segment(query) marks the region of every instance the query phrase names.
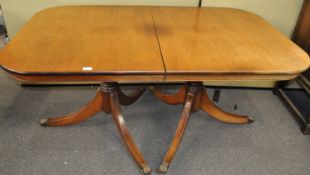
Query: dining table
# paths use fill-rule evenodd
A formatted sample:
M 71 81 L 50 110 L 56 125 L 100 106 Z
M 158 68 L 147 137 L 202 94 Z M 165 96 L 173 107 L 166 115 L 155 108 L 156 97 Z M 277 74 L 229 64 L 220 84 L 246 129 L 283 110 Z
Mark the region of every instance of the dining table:
M 168 94 L 161 91 L 156 85 L 149 88 L 157 98 L 170 105 L 184 105 L 183 110 L 173 138 L 165 156 L 158 170 L 161 173 L 166 173 L 176 153 L 189 121 L 191 114 L 201 110 L 207 113 L 210 117 L 229 124 L 248 124 L 254 122 L 254 118 L 244 115 L 232 114 L 224 111 L 213 103 L 209 98 L 203 83 L 211 80 L 228 81 L 280 81 L 293 79 L 309 67 L 309 56 L 288 38 L 258 15 L 238 9 L 215 7 L 177 7 L 131 6 L 79 5 L 68 5 L 48 8 L 38 12 L 31 18 L 0 52 L 0 66 L 9 74 L 17 80 L 34 83 L 77 82 L 99 82 L 100 86 L 94 98 L 85 106 L 70 114 L 58 117 L 42 118 L 40 122 L 41 126 L 62 126 L 76 124 L 85 121 L 99 112 L 111 113 L 113 120 L 120 135 L 129 152 L 144 174 L 149 174 L 152 170 L 140 151 L 128 129 L 120 107 L 132 104 L 141 96 L 145 89 L 139 88 L 131 94 L 126 94 L 121 91 L 121 83 L 134 83 L 138 85 L 143 85 L 147 83 L 184 83 L 176 94 Z

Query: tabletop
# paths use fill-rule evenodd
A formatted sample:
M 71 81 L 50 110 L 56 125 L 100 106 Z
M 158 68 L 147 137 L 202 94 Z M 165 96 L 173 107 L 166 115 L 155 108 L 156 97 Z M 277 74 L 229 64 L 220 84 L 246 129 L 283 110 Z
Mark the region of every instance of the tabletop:
M 297 76 L 309 66 L 309 58 L 307 54 L 263 19 L 255 14 L 231 8 L 223 8 L 165 7 L 104 6 L 63 6 L 50 8 L 37 13 L 31 19 L 0 53 L 0 63 L 3 68 L 22 80 L 54 81 L 84 81 L 88 80 L 119 81 L 125 80 L 132 81 L 181 81 L 204 80 L 277 80 L 291 79 Z
M 63 7 L 56 7 L 47 9 L 35 14 L 17 34 L 4 49 L 1 55 L 1 65 L 7 69 L 22 75 L 88 75 L 92 74 L 113 76 L 114 75 L 160 75 L 165 73 L 163 64 L 151 14 L 148 8 L 140 8 L 111 6 L 65 6 Z
M 291 75 L 298 74 L 309 66 L 309 58 L 306 53 L 262 18 L 254 14 L 242 10 L 227 8 L 177 8 L 162 7 L 152 9 L 164 60 L 168 76 L 171 80 L 174 74 L 182 77 L 185 75 L 205 75 L 214 76 L 220 78 L 225 75 L 237 77 L 245 75 L 245 79 L 251 76 L 262 78 L 258 75 L 271 75 L 271 79 L 283 78 Z

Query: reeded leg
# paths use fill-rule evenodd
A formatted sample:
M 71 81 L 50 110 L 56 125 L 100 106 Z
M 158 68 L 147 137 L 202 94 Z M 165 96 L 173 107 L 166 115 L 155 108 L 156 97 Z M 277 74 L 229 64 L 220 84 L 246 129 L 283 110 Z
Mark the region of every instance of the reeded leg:
M 117 90 L 119 97 L 119 101 L 121 105 L 129 105 L 133 103 L 142 95 L 145 90 L 144 88 L 137 89 L 136 91 L 129 95 L 125 95 L 118 87 Z
M 164 102 L 171 105 L 183 104 L 185 99 L 186 91 L 186 89 L 183 85 L 180 90 L 175 94 L 170 95 L 162 93 L 154 87 L 152 87 L 154 86 L 150 87 L 150 89 L 155 95 L 155 96 Z
M 160 173 L 166 173 L 170 164 L 176 153 L 181 141 L 185 131 L 190 117 L 193 101 L 195 96 L 195 92 L 191 91 L 188 91 L 181 118 L 180 119 L 175 135 L 165 156 L 163 162 L 160 167 L 159 170 Z
M 151 172 L 151 168 L 147 164 L 142 155 L 135 144 L 131 135 L 129 132 L 124 119 L 121 113 L 120 108 L 120 100 L 122 104 L 127 105 L 132 103 L 141 95 L 144 90 L 142 89 L 139 90 L 130 97 L 123 94 L 119 89 L 118 85 L 115 83 L 105 83 L 101 85 L 101 89 L 97 91 L 95 98 L 88 104 L 84 107 L 77 111 L 69 115 L 61 117 L 44 119 L 41 120 L 41 125 L 46 126 L 61 126 L 79 123 L 89 118 L 95 114 L 101 111 L 108 113 L 112 113 L 113 119 L 117 127 L 122 139 L 123 140 L 132 156 L 141 168 L 143 173 L 148 174 Z M 119 99 L 120 95 L 121 99 Z
M 124 119 L 121 113 L 119 102 L 118 93 L 114 91 L 115 92 L 112 91 L 110 95 L 111 112 L 112 112 L 113 119 L 116 125 L 121 137 L 123 141 L 126 145 L 129 151 L 134 159 L 141 168 L 143 173 L 147 174 L 151 173 L 151 169 L 147 164 L 141 153 L 134 142 L 133 138 L 130 134 Z
M 215 105 L 209 100 L 207 92 L 204 88 L 202 82 L 188 82 L 177 94 L 173 95 L 166 95 L 159 92 L 158 90 L 152 89 L 155 95 L 163 101 L 169 104 L 179 104 L 183 102 L 179 99 L 183 99 L 186 94 L 186 99 L 184 103 L 184 107 L 182 115 L 177 128 L 176 133 L 160 167 L 159 170 L 160 173 L 166 173 L 170 164 L 171 164 L 173 158 L 176 153 L 187 125 L 191 112 L 195 112 L 201 109 L 208 113 L 213 117 L 219 120 L 227 123 L 242 124 L 250 123 L 254 121 L 254 120 L 246 116 L 232 114 L 225 112 L 219 108 Z
M 204 90 L 202 99 L 201 108 L 211 116 L 216 119 L 223 122 L 227 123 L 240 124 L 245 124 L 254 122 L 254 119 L 250 118 L 247 116 L 240 115 L 228 113 L 222 110 L 211 102 L 209 98 L 206 90 Z
M 82 121 L 86 120 L 102 110 L 103 96 L 105 95 L 101 90 L 97 90 L 97 93 L 94 99 L 89 103 L 85 106 L 79 110 L 73 113 L 62 117 L 50 118 L 41 119 L 40 123 L 41 123 L 42 126 L 62 126 L 74 124 L 82 122 Z

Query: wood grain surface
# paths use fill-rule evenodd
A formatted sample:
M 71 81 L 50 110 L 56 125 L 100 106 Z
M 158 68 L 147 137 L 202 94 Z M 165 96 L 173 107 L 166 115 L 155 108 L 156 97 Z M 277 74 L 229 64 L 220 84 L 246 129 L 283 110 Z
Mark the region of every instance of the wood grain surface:
M 309 65 L 309 58 L 306 53 L 268 23 L 264 21 L 261 17 L 251 13 L 235 9 L 227 8 L 187 8 L 161 7 L 152 9 L 157 31 L 168 76 L 171 74 L 179 74 L 183 75 L 196 74 L 217 74 L 221 75 L 226 74 L 230 75 L 235 74 L 240 75 L 244 74 L 248 75 L 269 74 L 277 75 L 292 74 L 297 74 L 306 69 Z
M 164 70 L 159 48 L 150 11 L 144 7 L 97 6 L 66 6 L 47 9 L 40 12 L 33 16 L 30 20 L 5 48 L 1 55 L 1 64 L 6 68 L 18 73 L 27 74 L 58 74 L 58 75 L 71 73 L 76 74 L 164 74 Z
M 27 81 L 88 81 L 90 77 L 92 81 L 176 81 L 233 80 L 285 80 L 294 78 L 309 67 L 309 57 L 305 52 L 257 15 L 236 9 L 222 8 L 164 7 L 105 6 L 64 6 L 43 10 L 35 15 L 0 53 L 0 63 L 3 68 L 19 79 Z

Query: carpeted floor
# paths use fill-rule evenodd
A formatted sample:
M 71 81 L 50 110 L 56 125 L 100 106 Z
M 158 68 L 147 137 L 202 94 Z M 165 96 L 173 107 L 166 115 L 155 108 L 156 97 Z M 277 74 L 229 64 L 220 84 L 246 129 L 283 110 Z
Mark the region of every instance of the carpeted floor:
M 88 102 L 94 95 L 97 87 L 91 86 L 22 87 L 2 71 L 0 72 L 0 175 L 7 175 L 92 175 L 139 174 L 139 170 L 127 152 L 119 137 L 110 115 L 101 113 L 81 124 L 65 127 L 40 127 L 39 122 L 40 118 L 68 114 Z M 293 119 L 287 109 L 282 105 L 281 101 L 268 90 L 261 90 L 227 89 L 222 91 L 219 106 L 228 111 L 252 116 L 256 119 L 255 123 L 248 125 L 233 125 L 221 123 L 211 118 L 207 114 L 200 112 L 193 114 L 179 150 L 169 170 L 167 175 L 310 175 L 310 137 L 302 135 L 297 124 Z M 182 110 L 182 106 L 169 106 L 156 99 L 150 92 L 146 92 L 135 104 L 122 108 L 130 130 L 134 137 L 138 146 L 153 169 L 159 166 L 172 138 L 180 115 Z M 236 104 L 239 110 L 233 109 Z M 133 87 L 124 87 L 128 89 Z

